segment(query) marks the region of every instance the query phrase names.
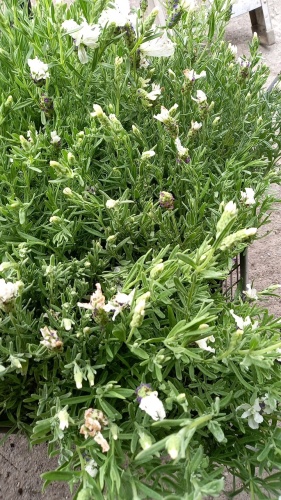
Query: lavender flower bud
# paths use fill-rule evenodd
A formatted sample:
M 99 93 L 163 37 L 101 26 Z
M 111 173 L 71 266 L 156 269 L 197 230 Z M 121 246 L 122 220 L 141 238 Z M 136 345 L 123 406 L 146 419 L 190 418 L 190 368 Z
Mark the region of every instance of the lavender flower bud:
M 168 192 L 162 191 L 161 190 L 159 197 L 159 203 L 162 208 L 165 208 L 169 210 L 173 210 L 174 208 L 174 198 L 172 194 Z

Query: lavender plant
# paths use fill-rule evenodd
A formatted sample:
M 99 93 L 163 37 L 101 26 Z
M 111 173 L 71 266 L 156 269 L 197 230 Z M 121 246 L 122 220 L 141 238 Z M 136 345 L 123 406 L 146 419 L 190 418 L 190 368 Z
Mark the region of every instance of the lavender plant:
M 278 182 L 280 96 L 263 92 L 269 70 L 261 62 L 255 35 L 250 48 L 251 59 L 236 58 L 235 47 L 224 41 L 224 30 L 229 17 L 229 2 L 215 0 L 211 8 L 196 8 L 190 1 L 168 2 L 166 26 L 155 27 L 156 9 L 147 16 L 145 0 L 132 13 L 128 1 L 76 0 L 73 4 L 43 0 L 29 7 L 7 0 L 0 18 L 1 104 L 0 113 L 1 195 L 0 362 L 1 424 L 26 433 L 33 444 L 48 442 L 49 455 L 59 455 L 59 469 L 42 474 L 46 486 L 52 481 L 68 481 L 74 499 L 173 499 L 198 500 L 209 495 L 215 498 L 224 488 L 223 472 L 226 467 L 243 485 L 231 493 L 232 497 L 244 489 L 253 498 L 275 498 L 279 491 L 281 436 L 278 425 L 280 413 L 280 320 L 272 317 L 256 300 L 275 290 L 257 291 L 248 284 L 243 297 L 229 304 L 217 283 L 226 278 L 234 256 L 248 246 L 265 220 L 274 198 L 266 193 L 271 182 Z

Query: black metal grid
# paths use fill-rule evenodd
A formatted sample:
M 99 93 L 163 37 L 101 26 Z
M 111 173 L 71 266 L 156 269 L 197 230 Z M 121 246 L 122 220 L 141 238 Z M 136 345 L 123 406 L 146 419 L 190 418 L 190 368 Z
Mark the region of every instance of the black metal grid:
M 228 300 L 232 300 L 238 296 L 242 294 L 245 289 L 248 282 L 248 254 L 247 249 L 233 259 L 233 266 L 226 280 L 223 281 L 222 286 L 222 293 L 226 296 Z

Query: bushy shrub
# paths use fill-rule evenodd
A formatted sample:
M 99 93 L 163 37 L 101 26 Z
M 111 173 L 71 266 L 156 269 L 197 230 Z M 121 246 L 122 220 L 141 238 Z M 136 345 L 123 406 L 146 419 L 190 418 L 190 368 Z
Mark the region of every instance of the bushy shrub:
M 266 193 L 271 182 L 279 180 L 275 168 L 279 153 L 280 97 L 263 91 L 269 70 L 261 63 L 256 36 L 252 39 L 250 60 L 236 58 L 234 47 L 224 41 L 224 29 L 229 17 L 229 3 L 215 0 L 211 8 L 191 9 L 191 1 L 170 2 L 166 27 L 154 27 L 156 11 L 145 17 L 146 2 L 130 17 L 127 1 L 78 0 L 70 5 L 41 0 L 31 8 L 8 0 L 0 19 L 0 73 L 2 100 L 0 115 L 1 228 L 0 301 L 1 314 L 0 383 L 2 424 L 28 433 L 33 444 L 48 441 L 50 455 L 59 454 L 59 469 L 43 475 L 47 485 L 52 480 L 68 481 L 77 499 L 200 499 L 207 495 L 216 496 L 223 490 L 223 468 L 227 466 L 253 498 L 275 498 L 280 484 L 281 431 L 278 427 L 280 394 L 280 323 L 256 304 L 257 292 L 249 286 L 243 298 L 229 304 L 218 286 L 231 269 L 232 258 L 252 241 L 274 199 Z M 263 472 L 271 473 L 275 467 L 278 471 L 265 479 L 259 479 Z

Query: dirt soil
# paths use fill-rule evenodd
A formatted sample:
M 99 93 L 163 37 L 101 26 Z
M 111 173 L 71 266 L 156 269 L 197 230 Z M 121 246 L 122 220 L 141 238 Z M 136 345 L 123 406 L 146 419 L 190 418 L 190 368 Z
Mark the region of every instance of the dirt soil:
M 41 473 L 55 468 L 57 464 L 56 459 L 48 460 L 47 455 L 47 446 L 43 444 L 35 447 L 31 451 L 24 436 L 11 436 L 0 449 L 1 468 L 0 473 L 0 500 L 41 500 L 45 499 L 54 500 L 71 499 L 71 495 L 66 485 L 58 483 L 49 486 L 45 493 L 41 492 L 42 488 Z M 259 291 L 271 284 L 281 283 L 281 246 L 279 242 L 281 227 L 281 206 L 276 204 L 270 218 L 271 222 L 260 231 L 260 238 L 253 245 L 249 252 L 249 278 Z M 269 82 L 281 71 L 281 0 L 269 0 L 270 12 L 276 39 L 276 43 L 271 46 L 260 46 L 265 62 L 271 70 Z M 245 14 L 229 21 L 226 38 L 238 47 L 238 55 L 248 54 L 248 44 L 252 37 L 249 15 Z M 281 316 L 281 298 L 270 298 L 266 304 L 273 315 Z M 281 198 L 281 187 L 274 185 L 271 189 L 277 198 Z M 232 477 L 226 473 L 226 489 L 231 491 L 232 483 Z M 244 493 L 236 497 L 237 500 L 246 500 L 250 497 Z M 226 500 L 226 496 L 222 494 L 218 500 Z M 131 500 L 129 499 L 115 499 L 119 500 Z M 132 0 L 135 4 L 138 0 Z

